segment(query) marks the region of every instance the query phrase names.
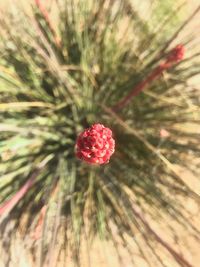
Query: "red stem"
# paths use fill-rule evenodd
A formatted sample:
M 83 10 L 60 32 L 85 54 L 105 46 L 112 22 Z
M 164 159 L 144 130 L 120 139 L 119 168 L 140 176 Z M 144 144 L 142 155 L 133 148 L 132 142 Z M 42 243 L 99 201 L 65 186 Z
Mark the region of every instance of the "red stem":
M 36 176 L 37 178 L 38 172 L 37 170 L 27 181 L 15 195 L 9 200 L 4 203 L 0 206 L 0 216 L 4 215 L 5 213 L 9 213 L 16 205 L 20 200 L 28 191 L 32 186 L 34 183 Z
M 159 78 L 165 70 L 169 69 L 173 64 L 179 61 L 183 58 L 184 54 L 184 47 L 181 45 L 177 45 L 174 49 L 173 48 L 169 54 L 168 54 L 166 59 L 164 63 L 161 64 L 157 67 L 148 75 L 146 79 L 141 82 L 132 89 L 128 95 L 127 95 L 113 107 L 113 110 L 116 111 L 125 107 L 132 99 L 132 98 L 136 96 L 142 91 L 151 83 L 155 80 Z
M 164 63 L 155 68 L 144 81 L 141 82 L 133 88 L 127 96 L 126 96 L 113 107 L 113 110 L 116 111 L 123 108 L 130 102 L 133 97 L 137 96 L 140 92 L 144 90 L 147 85 L 152 82 L 160 76 L 163 72 L 165 70 L 170 67 L 170 64 Z
M 56 47 L 60 47 L 60 40 L 56 33 L 56 30 L 55 30 L 53 25 L 50 19 L 49 14 L 45 7 L 41 2 L 41 0 L 35 0 L 35 3 L 40 11 L 49 27 L 49 28 L 52 33 L 55 43 L 58 46 Z

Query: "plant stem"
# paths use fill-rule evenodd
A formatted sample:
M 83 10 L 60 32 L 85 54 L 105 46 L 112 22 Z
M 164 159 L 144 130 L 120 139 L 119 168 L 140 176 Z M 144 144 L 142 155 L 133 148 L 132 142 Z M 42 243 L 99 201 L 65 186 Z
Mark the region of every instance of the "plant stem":
M 47 24 L 48 25 L 51 32 L 53 36 L 55 43 L 57 47 L 60 47 L 61 43 L 60 45 L 61 40 L 60 39 L 57 35 L 56 31 L 51 20 L 48 12 L 44 5 L 41 2 L 41 0 L 35 0 L 35 3 L 38 8 L 40 11 Z
M 5 214 L 9 213 L 16 205 L 24 196 L 29 190 L 33 185 L 36 178 L 39 172 L 38 169 L 27 181 L 15 195 L 10 199 L 4 203 L 0 206 L 0 217 L 4 215 Z
M 142 81 L 133 88 L 128 95 L 127 95 L 114 106 L 113 109 L 115 112 L 123 108 L 129 104 L 133 97 L 137 96 L 137 95 L 147 87 L 147 85 L 151 84 L 152 82 L 160 77 L 164 71 L 170 68 L 173 64 L 174 63 L 176 63 L 182 59 L 184 55 L 184 48 L 182 45 L 178 45 L 173 49 L 172 49 L 170 53 L 167 56 L 166 60 L 154 69 L 147 77 L 147 78 Z

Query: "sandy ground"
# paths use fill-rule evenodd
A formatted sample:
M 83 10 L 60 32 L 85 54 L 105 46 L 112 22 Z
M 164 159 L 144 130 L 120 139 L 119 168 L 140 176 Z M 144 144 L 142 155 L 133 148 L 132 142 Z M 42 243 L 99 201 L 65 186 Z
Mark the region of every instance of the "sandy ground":
M 120 258 L 117 254 L 112 242 L 104 241 L 100 241 L 97 237 L 88 251 L 90 251 L 90 256 L 88 256 L 87 249 L 87 244 L 84 244 L 81 249 L 81 267 L 88 267 L 92 266 L 99 267 L 156 267 L 158 266 L 154 257 L 149 255 L 147 250 L 148 263 L 142 258 L 137 247 L 133 241 L 129 238 L 129 243 L 131 247 L 133 262 L 124 247 L 119 245 L 119 250 Z M 184 231 L 182 227 L 174 221 L 171 221 L 164 224 L 159 222 L 151 221 L 153 227 L 159 235 L 163 237 L 176 251 L 182 255 L 195 267 L 200 267 L 200 246 L 196 240 L 186 231 Z M 11 267 L 24 267 L 35 266 L 32 261 L 31 256 L 27 252 L 19 235 L 18 236 L 12 245 L 12 256 Z M 188 217 L 199 230 L 200 228 L 200 215 L 199 208 L 193 200 L 183 199 L 185 208 L 189 210 Z M 200 195 L 200 181 L 186 169 L 182 166 L 176 166 L 181 175 L 183 180 L 190 186 L 196 190 L 196 193 Z M 157 246 L 156 252 L 161 256 L 166 267 L 175 267 L 177 266 L 169 255 L 165 250 L 161 250 L 159 246 Z M 55 264 L 55 266 L 66 266 L 71 267 L 73 265 L 68 257 L 67 263 L 63 263 L 62 254 L 60 261 Z M 192 10 L 195 6 L 199 4 L 199 0 L 189 0 L 188 10 Z M 189 25 L 187 31 L 194 30 L 197 24 L 200 19 L 199 15 L 191 25 Z M 9 0 L 0 0 L 0 7 L 8 8 Z M 7 267 L 3 262 L 3 256 L 0 259 L 0 267 Z M 195 78 L 191 83 L 199 84 L 199 78 Z M 141 245 L 146 246 L 139 236 L 137 237 L 141 244 Z M 173 234 L 169 229 L 168 224 L 170 224 L 173 229 Z M 29 0 L 22 0 L 23 4 Z M 11 3 L 15 1 L 10 1 Z

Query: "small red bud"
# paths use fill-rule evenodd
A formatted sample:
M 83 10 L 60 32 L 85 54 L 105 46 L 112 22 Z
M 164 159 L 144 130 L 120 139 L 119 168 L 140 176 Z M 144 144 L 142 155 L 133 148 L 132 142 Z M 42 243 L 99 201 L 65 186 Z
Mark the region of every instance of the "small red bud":
M 184 57 L 185 51 L 185 47 L 182 45 L 181 44 L 177 45 L 174 49 L 173 48 L 169 54 L 168 58 L 167 58 L 169 62 L 177 62 L 181 61 Z

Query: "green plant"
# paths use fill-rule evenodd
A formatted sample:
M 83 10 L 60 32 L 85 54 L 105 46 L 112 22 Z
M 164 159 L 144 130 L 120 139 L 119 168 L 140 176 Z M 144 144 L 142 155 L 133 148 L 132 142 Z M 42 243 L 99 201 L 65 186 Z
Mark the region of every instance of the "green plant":
M 7 221 L 12 220 L 12 234 L 18 229 L 22 220 L 24 225 L 23 235 L 30 236 L 35 233 L 42 217 L 41 264 L 49 262 L 59 233 L 63 228 L 69 242 L 67 244 L 73 252 L 74 259 L 79 262 L 79 249 L 83 233 L 89 241 L 97 233 L 103 238 L 115 240 L 110 223 L 116 224 L 121 242 L 125 242 L 124 233 L 132 236 L 137 244 L 136 232 L 140 232 L 151 249 L 155 240 L 162 245 L 181 266 L 191 266 L 187 261 L 157 235 L 145 216 L 156 219 L 166 216 L 175 219 L 193 235 L 197 235 L 198 231 L 186 218 L 183 211 L 184 207 L 178 196 L 192 198 L 199 202 L 199 196 L 183 181 L 173 163 L 185 165 L 185 158 L 188 151 L 195 157 L 200 156 L 200 149 L 197 134 L 187 133 L 176 127 L 186 122 L 199 123 L 199 95 L 198 90 L 188 85 L 188 79 L 199 73 L 200 67 L 198 59 L 199 51 L 192 53 L 192 46 L 187 50 L 190 44 L 190 36 L 185 40 L 186 58 L 171 68 L 160 78 L 150 84 L 148 89 L 133 99 L 131 103 L 118 112 L 113 112 L 112 107 L 140 82 L 165 58 L 178 34 L 185 24 L 177 20 L 177 28 L 167 29 L 165 34 L 165 26 L 161 21 L 155 29 L 145 21 L 129 0 L 117 1 L 100 0 L 96 1 L 69 1 L 65 0 L 55 1 L 56 14 L 52 18 L 48 9 L 39 0 L 35 0 L 32 12 L 19 10 L 17 14 L 10 14 L 1 19 L 1 33 L 0 50 L 1 55 L 0 78 L 0 151 L 1 155 L 0 168 L 0 209 L 2 237 L 6 238 Z M 78 134 L 95 122 L 101 122 L 113 130 L 116 143 L 116 151 L 107 165 L 101 166 L 88 165 L 75 158 L 74 147 Z M 155 17 L 152 14 L 152 21 L 163 7 L 162 1 L 157 1 Z M 162 21 L 167 21 L 176 11 L 171 10 Z M 171 135 L 165 138 L 161 134 L 164 128 Z M 159 265 L 161 259 L 155 254 Z M 59 238 L 65 238 L 60 233 Z

